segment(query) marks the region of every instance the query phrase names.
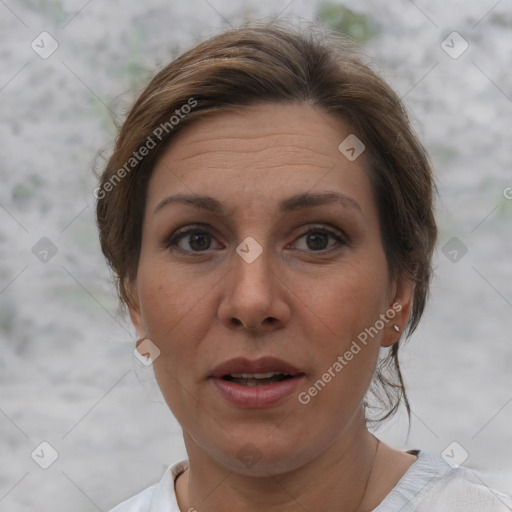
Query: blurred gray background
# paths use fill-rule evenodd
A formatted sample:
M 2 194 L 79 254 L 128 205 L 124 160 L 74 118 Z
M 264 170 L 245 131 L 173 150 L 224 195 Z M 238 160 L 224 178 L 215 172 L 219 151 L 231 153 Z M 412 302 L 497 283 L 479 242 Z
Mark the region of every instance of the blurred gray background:
M 98 244 L 94 218 L 94 168 L 101 164 L 97 150 L 111 146 L 117 124 L 146 81 L 171 58 L 207 37 L 249 19 L 284 18 L 295 22 L 317 19 L 356 38 L 379 70 L 404 100 L 435 165 L 440 194 L 437 209 L 440 235 L 431 300 L 420 327 L 403 351 L 402 360 L 413 412 L 409 439 L 404 411 L 376 433 L 383 439 L 402 449 L 418 448 L 441 454 L 449 446 L 470 467 L 483 471 L 483 480 L 512 490 L 512 313 L 512 1 L 366 0 L 341 2 L 337 0 L 206 0 L 129 2 L 90 0 L 0 0 L 0 410 L 0 511 L 104 511 L 159 479 L 167 465 L 185 456 L 180 429 L 160 395 L 151 372 L 133 356 L 135 334 L 128 321 L 118 313 L 115 293 Z

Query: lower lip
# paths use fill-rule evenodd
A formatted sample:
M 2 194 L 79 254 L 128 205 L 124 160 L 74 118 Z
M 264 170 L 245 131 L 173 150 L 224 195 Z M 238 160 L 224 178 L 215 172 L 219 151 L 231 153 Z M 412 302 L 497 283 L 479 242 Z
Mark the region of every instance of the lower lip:
M 276 383 L 248 387 L 219 378 L 212 378 L 213 383 L 215 384 L 216 388 L 225 399 L 236 406 L 248 408 L 258 408 L 270 406 L 278 403 L 295 392 L 304 377 L 304 373 L 296 376 Z

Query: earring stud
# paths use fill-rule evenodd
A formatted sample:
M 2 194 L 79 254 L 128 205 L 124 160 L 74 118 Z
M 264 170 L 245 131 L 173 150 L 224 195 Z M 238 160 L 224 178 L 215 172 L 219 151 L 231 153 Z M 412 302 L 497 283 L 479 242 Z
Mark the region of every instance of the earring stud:
M 400 329 L 398 325 L 394 324 L 393 327 L 395 331 L 400 332 Z

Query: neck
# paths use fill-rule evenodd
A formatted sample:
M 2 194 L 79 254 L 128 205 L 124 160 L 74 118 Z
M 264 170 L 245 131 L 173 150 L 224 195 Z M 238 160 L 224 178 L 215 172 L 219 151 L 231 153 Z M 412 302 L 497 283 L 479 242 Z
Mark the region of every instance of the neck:
M 225 510 L 283 512 L 300 510 L 347 511 L 353 512 L 366 509 L 370 500 L 367 495 L 371 483 L 376 451 L 376 439 L 366 429 L 363 418 L 363 425 L 359 421 L 352 427 L 350 433 L 346 431 L 325 451 L 299 467 L 292 467 L 287 471 L 276 474 L 269 473 L 265 476 L 252 476 L 238 473 L 209 456 L 184 433 L 184 437 L 189 459 L 189 470 L 178 479 L 177 490 L 178 501 L 181 510 L 197 510 L 201 512 L 219 512 Z

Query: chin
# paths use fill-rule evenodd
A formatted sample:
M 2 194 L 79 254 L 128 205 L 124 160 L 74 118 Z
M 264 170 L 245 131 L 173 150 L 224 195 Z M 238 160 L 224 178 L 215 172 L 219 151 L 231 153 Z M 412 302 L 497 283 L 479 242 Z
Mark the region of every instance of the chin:
M 304 449 L 300 450 L 298 446 L 308 446 L 302 442 L 294 441 L 289 436 L 286 442 L 282 440 L 278 441 L 267 434 L 266 436 L 246 436 L 247 440 L 243 441 L 239 438 L 235 443 L 231 443 L 227 451 L 217 454 L 216 459 L 230 471 L 242 475 L 260 477 L 283 474 L 297 469 L 307 463 L 308 457 Z

